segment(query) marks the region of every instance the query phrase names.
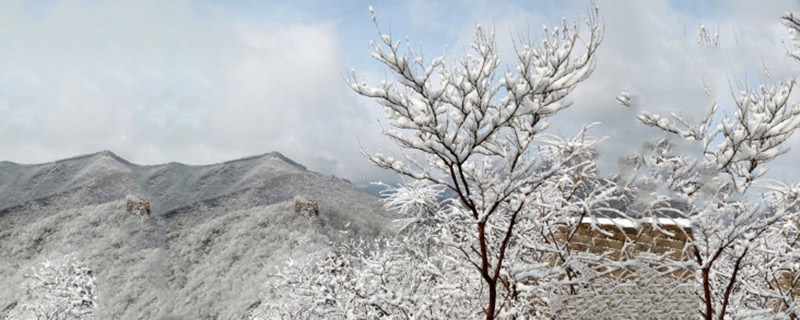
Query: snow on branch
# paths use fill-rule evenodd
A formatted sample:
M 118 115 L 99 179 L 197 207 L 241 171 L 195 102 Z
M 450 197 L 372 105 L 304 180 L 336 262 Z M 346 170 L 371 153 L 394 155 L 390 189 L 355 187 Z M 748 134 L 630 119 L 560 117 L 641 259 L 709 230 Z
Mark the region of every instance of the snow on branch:
M 785 142 L 796 130 L 800 124 L 800 104 L 789 100 L 796 81 L 792 79 L 773 85 L 764 85 L 758 90 L 743 91 L 736 99 L 732 116 L 717 114 L 718 108 L 716 103 L 711 104 L 705 117 L 698 124 L 693 124 L 674 112 L 670 117 L 643 112 L 637 118 L 642 123 L 690 141 L 702 141 L 706 162 L 714 167 L 713 169 L 728 174 L 733 186 L 733 191 L 742 195 L 752 182 L 766 173 L 765 169 L 758 169 L 759 166 L 770 161 L 789 150 Z

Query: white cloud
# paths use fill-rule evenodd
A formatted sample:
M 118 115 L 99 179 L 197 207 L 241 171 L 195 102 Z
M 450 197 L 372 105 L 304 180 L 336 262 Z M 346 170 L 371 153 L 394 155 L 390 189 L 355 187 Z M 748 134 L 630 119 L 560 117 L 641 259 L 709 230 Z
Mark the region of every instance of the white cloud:
M 371 150 L 388 149 L 388 140 L 380 136 L 375 116 L 383 117 L 374 102 L 353 95 L 342 78 L 353 61 L 368 79 L 380 79 L 387 73 L 369 58 L 368 38 L 354 40 L 352 35 L 372 36 L 363 29 L 372 27 L 363 5 L 358 13 L 335 8 L 335 16 L 303 11 L 296 18 L 290 5 L 248 15 L 234 5 L 211 5 L 189 2 L 63 0 L 37 3 L 0 1 L 0 159 L 27 163 L 40 162 L 108 149 L 134 162 L 147 164 L 174 161 L 196 164 L 209 163 L 276 150 L 317 171 L 344 176 L 361 182 L 390 176 L 370 166 L 359 153 L 359 143 Z M 599 2 L 606 31 L 595 74 L 573 94 L 574 107 L 554 119 L 553 133 L 571 135 L 581 124 L 597 121 L 605 122 L 597 133 L 611 137 L 602 146 L 606 170 L 616 170 L 616 158 L 638 148 L 644 140 L 657 134 L 633 121 L 637 108 L 655 111 L 678 110 L 688 115 L 702 113 L 712 98 L 719 99 L 723 108 L 730 102 L 729 84 L 747 76 L 749 85 L 796 76 L 798 65 L 786 58 L 781 40 L 786 34 L 778 19 L 783 12 L 799 10 L 797 3 L 789 1 L 760 6 L 744 1 L 707 6 L 665 1 Z M 449 42 L 448 57 L 457 56 L 469 42 L 475 22 L 494 27 L 506 62 L 513 62 L 510 32 L 524 32 L 529 25 L 535 39 L 542 23 L 558 23 L 561 16 L 576 17 L 585 12 L 589 3 L 511 2 L 489 4 L 471 1 L 416 2 L 375 6 L 383 25 L 400 37 L 408 35 L 412 42 L 421 44 L 428 57 L 440 53 Z M 699 24 L 721 30 L 721 49 L 710 49 L 696 44 Z M 618 105 L 614 98 L 626 87 L 634 98 L 631 110 Z M 716 90 L 713 98 L 703 94 L 702 78 Z M 763 78 L 762 62 L 776 73 L 772 80 Z M 787 158 L 800 157 L 800 137 L 794 137 L 795 150 Z M 775 164 L 786 168 L 793 166 L 787 162 Z
M 638 111 L 664 112 L 677 111 L 690 118 L 702 115 L 712 100 L 717 100 L 723 110 L 731 108 L 731 85 L 736 92 L 736 83 L 746 81 L 751 86 L 787 79 L 798 74 L 798 65 L 786 57 L 782 39 L 788 34 L 779 21 L 783 12 L 800 10 L 800 5 L 792 1 L 773 2 L 767 5 L 750 1 L 716 2 L 712 4 L 661 0 L 657 1 L 602 1 L 598 3 L 605 32 L 605 39 L 599 51 L 596 70 L 589 80 L 582 84 L 569 99 L 574 102 L 573 107 L 554 118 L 551 133 L 570 136 L 583 124 L 599 121 L 604 124 L 593 131 L 598 135 L 609 137 L 601 144 L 601 170 L 610 173 L 617 171 L 617 159 L 638 150 L 646 140 L 662 136 L 657 130 L 645 127 L 634 120 Z M 424 6 L 411 6 L 412 23 L 427 23 L 449 35 L 456 34 L 458 38 L 450 51 L 450 56 L 458 55 L 469 43 L 475 22 L 495 28 L 504 63 L 514 63 L 512 37 L 530 32 L 532 38 L 538 38 L 542 24 L 558 23 L 560 17 L 577 18 L 588 9 L 589 3 L 515 2 L 490 3 L 466 1 L 453 3 L 454 9 L 429 12 L 430 7 L 442 7 L 442 3 Z M 700 46 L 697 41 L 700 24 L 720 32 L 721 47 L 717 49 Z M 793 159 L 800 157 L 800 135 L 793 138 L 794 151 L 773 164 L 773 168 L 790 168 Z M 633 96 L 634 106 L 630 108 L 621 107 L 615 99 L 625 88 Z M 705 95 L 703 81 L 715 90 L 713 96 Z M 771 79 L 765 77 L 763 71 L 764 64 L 775 73 Z M 449 28 L 440 27 L 439 21 L 450 21 Z M 452 19 L 455 11 L 462 19 Z M 796 176 L 800 179 L 800 171 L 792 169 Z
M 315 170 L 350 177 L 377 174 L 375 170 L 363 171 L 367 164 L 358 151 L 357 136 L 368 146 L 376 146 L 377 125 L 347 88 L 342 76 L 344 71 L 342 52 L 333 23 L 277 23 L 257 21 L 202 10 L 188 2 L 113 2 L 57 1 L 35 9 L 22 2 L 0 3 L 0 145 L 3 159 L 26 163 L 41 162 L 109 149 L 134 162 L 146 164 L 176 161 L 194 164 L 210 163 L 276 150 Z
M 639 148 L 644 140 L 662 136 L 657 130 L 643 127 L 633 119 L 640 110 L 665 113 L 675 111 L 692 118 L 701 116 L 713 99 L 718 102 L 722 111 L 732 114 L 731 90 L 738 92 L 736 82 L 745 82 L 752 87 L 765 83 L 776 82 L 797 75 L 798 65 L 786 57 L 781 38 L 788 34 L 780 24 L 780 17 L 783 12 L 799 9 L 797 4 L 787 3 L 752 8 L 735 4 L 707 12 L 696 12 L 694 16 L 679 12 L 668 1 L 655 1 L 643 2 L 630 1 L 600 3 L 606 29 L 606 37 L 599 54 L 597 68 L 594 74 L 574 95 L 575 107 L 564 114 L 565 118 L 576 123 L 599 121 L 605 123 L 598 132 L 610 138 L 600 147 L 605 159 L 602 169 L 612 172 L 616 170 L 616 159 Z M 720 49 L 701 46 L 697 42 L 700 24 L 720 31 Z M 622 107 L 613 99 L 625 88 L 635 96 L 634 107 L 630 109 Z M 771 80 L 763 75 L 764 63 L 775 72 Z M 702 88 L 704 80 L 713 90 L 713 96 L 707 96 Z M 794 140 L 795 149 L 800 149 L 800 141 Z M 787 162 L 791 156 L 781 160 Z

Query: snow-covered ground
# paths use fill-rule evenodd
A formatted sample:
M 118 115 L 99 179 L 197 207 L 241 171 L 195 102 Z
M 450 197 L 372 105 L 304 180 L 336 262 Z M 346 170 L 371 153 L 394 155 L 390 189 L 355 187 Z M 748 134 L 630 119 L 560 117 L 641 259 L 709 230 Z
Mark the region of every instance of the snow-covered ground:
M 23 275 L 44 258 L 73 253 L 96 272 L 99 301 L 97 319 L 230 319 L 258 303 L 267 290 L 264 285 L 272 269 L 291 258 L 302 260 L 313 254 L 325 254 L 332 243 L 360 238 L 371 238 L 391 230 L 391 218 L 386 216 L 378 200 L 345 180 L 311 172 L 277 152 L 208 166 L 191 166 L 174 163 L 152 166 L 141 166 L 130 163 L 108 151 L 104 152 L 44 164 L 28 165 L 0 162 L 0 288 L 0 312 L 15 301 Z M 149 199 L 152 216 L 135 216 L 126 211 L 126 198 L 130 195 Z M 319 216 L 295 214 L 293 201 L 297 196 L 319 202 Z

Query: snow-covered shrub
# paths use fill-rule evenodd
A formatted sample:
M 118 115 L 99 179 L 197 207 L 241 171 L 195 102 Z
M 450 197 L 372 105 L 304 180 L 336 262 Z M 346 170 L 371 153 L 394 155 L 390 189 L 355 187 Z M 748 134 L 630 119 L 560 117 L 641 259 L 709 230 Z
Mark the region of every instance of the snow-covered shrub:
M 9 320 L 45 319 L 50 320 L 93 319 L 97 303 L 95 277 L 93 271 L 70 254 L 56 259 L 47 259 L 31 269 L 31 273 L 25 275 L 25 280 L 22 286 L 22 293 L 18 298 L 17 304 L 5 316 Z
M 301 265 L 290 264 L 281 269 L 269 284 L 274 292 L 273 298 L 268 299 L 253 319 L 380 319 L 401 316 L 408 319 L 472 319 L 481 312 L 474 307 L 479 305 L 481 296 L 474 293 L 479 290 L 480 280 L 461 259 L 453 259 L 451 254 L 444 253 L 445 247 L 418 236 L 399 236 L 379 240 L 375 243 L 363 243 L 340 247 L 338 251 L 320 260 Z

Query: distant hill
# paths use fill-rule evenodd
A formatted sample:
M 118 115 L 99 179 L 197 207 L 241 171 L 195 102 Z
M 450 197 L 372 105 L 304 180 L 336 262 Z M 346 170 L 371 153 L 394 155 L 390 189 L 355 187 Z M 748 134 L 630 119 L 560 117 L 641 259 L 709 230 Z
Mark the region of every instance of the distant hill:
M 259 303 L 269 271 L 291 258 L 301 260 L 312 254 L 325 254 L 333 242 L 375 237 L 392 231 L 390 217 L 386 216 L 378 199 L 346 180 L 314 173 L 277 152 L 212 165 L 194 166 L 175 163 L 147 166 L 133 164 L 108 151 L 42 164 L 26 165 L 0 161 L 0 288 L 0 310 L 13 302 L 24 273 L 35 263 L 47 257 L 73 253 L 96 271 L 100 302 L 97 319 L 230 319 L 250 305 Z M 126 213 L 125 200 L 128 195 L 149 199 L 152 214 L 149 218 Z M 297 195 L 318 202 L 319 216 L 294 213 L 294 200 Z

